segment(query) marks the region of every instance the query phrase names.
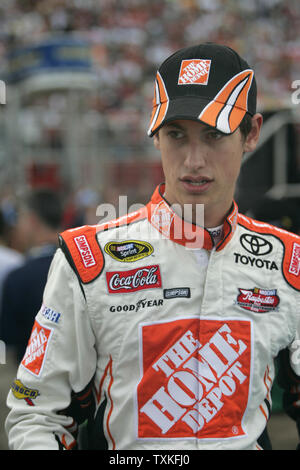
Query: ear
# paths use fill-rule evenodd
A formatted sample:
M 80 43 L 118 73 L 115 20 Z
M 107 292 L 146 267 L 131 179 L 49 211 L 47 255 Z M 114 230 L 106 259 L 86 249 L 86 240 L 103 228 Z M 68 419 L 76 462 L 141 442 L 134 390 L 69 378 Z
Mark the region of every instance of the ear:
M 153 139 L 155 148 L 158 150 L 160 150 L 160 144 L 159 135 L 159 131 L 154 135 Z
M 256 113 L 252 118 L 252 127 L 244 143 L 244 152 L 249 152 L 254 151 L 256 147 L 259 139 L 261 129 L 263 121 L 263 117 L 260 113 Z

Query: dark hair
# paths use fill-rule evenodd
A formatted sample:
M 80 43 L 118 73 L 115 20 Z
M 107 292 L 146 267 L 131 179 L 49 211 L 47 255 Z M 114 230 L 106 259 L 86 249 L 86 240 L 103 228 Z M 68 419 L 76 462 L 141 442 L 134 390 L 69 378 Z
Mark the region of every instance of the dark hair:
M 63 214 L 63 210 L 62 203 L 59 196 L 54 191 L 47 189 L 40 189 L 34 191 L 28 195 L 24 202 L 26 207 L 32 211 L 49 227 L 53 229 L 59 229 L 62 221 Z
M 241 133 L 244 140 L 246 140 L 246 139 L 252 128 L 252 117 L 250 114 L 246 113 L 240 124 L 239 128 Z

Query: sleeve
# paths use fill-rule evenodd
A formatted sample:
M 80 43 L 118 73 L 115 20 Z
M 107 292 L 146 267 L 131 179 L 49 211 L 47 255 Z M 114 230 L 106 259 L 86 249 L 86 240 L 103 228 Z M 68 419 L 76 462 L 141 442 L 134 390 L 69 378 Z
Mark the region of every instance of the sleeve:
M 77 407 L 75 397 L 79 396 L 86 398 L 90 393 L 91 382 L 96 368 L 96 359 L 95 338 L 88 314 L 85 298 L 76 276 L 66 260 L 62 251 L 58 248 L 50 268 L 48 278 L 44 293 L 43 304 L 35 319 L 30 339 L 23 359 L 18 369 L 17 376 L 8 395 L 7 404 L 10 409 L 5 425 L 10 448 L 14 450 L 55 450 L 63 448 L 71 449 L 76 446 L 76 432 L 77 426 L 73 419 L 79 413 L 72 413 Z
M 281 350 L 276 361 L 277 375 L 276 379 L 279 386 L 283 391 L 282 405 L 283 409 L 288 416 L 295 421 L 298 433 L 300 437 L 300 320 L 298 324 L 295 338 L 288 348 Z

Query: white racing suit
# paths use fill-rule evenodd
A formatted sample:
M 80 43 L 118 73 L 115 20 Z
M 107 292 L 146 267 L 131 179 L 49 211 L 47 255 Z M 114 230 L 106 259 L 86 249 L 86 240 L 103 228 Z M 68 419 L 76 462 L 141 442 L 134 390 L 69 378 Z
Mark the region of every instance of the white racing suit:
M 42 307 L 37 315 L 27 349 L 8 397 L 8 404 L 11 409 L 6 424 L 11 449 L 75 449 L 77 425 L 87 420 L 92 448 L 99 448 L 104 442 L 108 449 L 140 450 L 169 449 L 260 449 L 265 446 L 262 439 L 271 410 L 271 389 L 275 373 L 274 360 L 281 351 L 286 361 L 283 380 L 289 398 L 300 374 L 299 336 L 300 290 L 300 237 L 239 214 L 235 202 L 225 221 L 221 240 L 215 247 L 209 232 L 186 222 L 172 211 L 157 188 L 149 204 L 140 210 L 101 226 L 86 226 L 64 232 L 50 270 Z M 293 416 L 293 406 L 287 398 L 287 402 Z

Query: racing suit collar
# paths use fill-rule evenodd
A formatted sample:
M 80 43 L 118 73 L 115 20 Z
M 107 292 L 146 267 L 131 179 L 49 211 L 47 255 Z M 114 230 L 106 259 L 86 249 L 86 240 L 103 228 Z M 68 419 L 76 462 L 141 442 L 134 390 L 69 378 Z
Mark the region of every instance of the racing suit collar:
M 155 190 L 150 201 L 147 206 L 148 219 L 152 226 L 156 228 L 163 236 L 170 239 L 176 243 L 186 246 L 187 248 L 212 250 L 214 247 L 213 239 L 208 230 L 197 225 L 186 221 L 174 212 L 164 197 L 164 192 L 165 184 L 161 183 Z M 234 200 L 232 206 L 224 221 L 223 232 L 223 236 L 215 248 L 218 252 L 223 249 L 231 239 L 236 228 L 237 222 L 238 208 Z

